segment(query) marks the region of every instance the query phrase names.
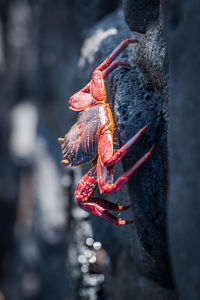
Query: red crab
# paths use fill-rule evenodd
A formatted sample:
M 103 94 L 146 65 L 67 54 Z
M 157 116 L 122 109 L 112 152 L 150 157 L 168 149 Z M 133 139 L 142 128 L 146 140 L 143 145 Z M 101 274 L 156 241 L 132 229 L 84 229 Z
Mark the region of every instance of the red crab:
M 116 151 L 113 146 L 113 132 L 114 130 L 113 119 L 109 104 L 106 103 L 107 97 L 105 88 L 104 79 L 113 69 L 120 65 L 131 67 L 128 63 L 115 60 L 117 56 L 121 53 L 128 44 L 139 42 L 134 39 L 128 39 L 121 42 L 107 58 L 93 72 L 91 81 L 82 89 L 71 97 L 69 101 L 70 109 L 76 111 L 83 111 L 78 116 L 78 120 L 64 138 L 57 139 L 61 145 L 63 157 L 62 164 L 65 165 L 78 166 L 92 162 L 93 164 L 87 173 L 83 176 L 78 184 L 74 194 L 78 204 L 83 210 L 98 216 L 111 223 L 117 225 L 124 225 L 134 222 L 134 220 L 123 220 L 113 215 L 108 211 L 121 211 L 130 207 L 130 205 L 121 206 L 104 199 L 98 198 L 92 195 L 98 183 L 100 193 L 106 195 L 110 195 L 116 192 L 123 187 L 133 173 L 148 159 L 153 150 L 154 146 L 121 176 L 114 183 L 115 164 L 121 160 L 130 148 L 138 139 L 151 123 L 149 123 L 145 126 L 122 147 Z

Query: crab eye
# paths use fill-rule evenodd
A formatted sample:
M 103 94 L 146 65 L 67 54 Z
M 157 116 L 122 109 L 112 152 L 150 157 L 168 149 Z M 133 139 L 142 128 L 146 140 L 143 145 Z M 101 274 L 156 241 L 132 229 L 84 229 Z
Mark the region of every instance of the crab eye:
M 66 166 L 70 164 L 71 163 L 70 159 L 65 159 L 61 161 L 61 164 L 64 166 Z

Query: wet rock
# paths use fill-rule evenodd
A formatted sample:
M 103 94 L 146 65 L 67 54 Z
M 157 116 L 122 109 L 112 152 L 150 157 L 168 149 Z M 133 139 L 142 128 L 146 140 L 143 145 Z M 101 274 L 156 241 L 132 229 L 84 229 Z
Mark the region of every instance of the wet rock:
M 200 215 L 200 187 L 199 183 L 200 173 L 200 141 L 199 137 L 200 115 L 199 89 L 200 63 L 199 53 L 200 49 L 200 40 L 198 30 L 200 23 L 199 15 L 200 5 L 199 1 L 180 1 L 169 1 L 168 12 L 169 27 L 167 27 L 168 34 L 169 50 L 171 60 L 170 69 L 170 77 L 169 134 L 169 161 L 170 171 L 169 175 L 170 181 L 169 204 L 169 233 L 170 247 L 174 272 L 180 299 L 184 300 L 189 299 L 195 300 L 199 299 L 200 291 L 200 241 L 199 237 Z
M 124 0 L 123 3 L 124 11 L 124 15 L 127 23 L 131 31 L 137 31 L 135 32 L 145 33 L 148 26 L 150 22 L 155 21 L 158 19 L 159 13 L 159 0 L 152 0 L 154 1 L 146 0 L 139 1 L 137 0 Z

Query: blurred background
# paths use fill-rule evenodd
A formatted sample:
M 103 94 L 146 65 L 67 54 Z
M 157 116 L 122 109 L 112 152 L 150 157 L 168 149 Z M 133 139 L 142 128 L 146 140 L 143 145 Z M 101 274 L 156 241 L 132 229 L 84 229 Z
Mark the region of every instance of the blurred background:
M 96 299 L 97 291 L 102 294 L 101 285 L 104 280 L 103 269 L 106 253 L 102 248 L 100 242 L 94 239 L 92 227 L 87 220 L 88 215 L 81 212 L 73 203 L 73 193 L 76 185 L 82 174 L 81 168 L 64 170 L 60 164 L 61 153 L 57 138 L 64 135 L 76 120 L 76 114 L 68 110 L 68 98 L 82 87 L 79 72 L 79 57 L 82 44 L 87 35 L 89 30 L 95 23 L 120 5 L 120 1 L 96 1 L 44 0 L 40 1 L 24 0 L 0 0 L 0 7 L 0 166 L 0 299 L 20 300 L 27 299 Z M 91 261 L 94 267 L 90 271 L 90 279 L 88 271 Z M 95 264 L 97 254 L 99 262 Z M 86 275 L 83 280 L 81 273 Z M 101 299 L 107 299 L 102 295 Z

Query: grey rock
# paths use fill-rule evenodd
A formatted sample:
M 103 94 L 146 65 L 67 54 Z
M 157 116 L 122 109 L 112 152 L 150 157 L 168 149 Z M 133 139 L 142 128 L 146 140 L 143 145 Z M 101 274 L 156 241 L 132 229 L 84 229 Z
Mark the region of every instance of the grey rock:
M 176 282 L 180 299 L 184 300 L 189 299 L 195 300 L 199 299 L 200 291 L 200 241 L 199 237 L 200 217 L 200 186 L 199 182 L 200 178 L 200 141 L 199 137 L 200 115 L 199 87 L 200 69 L 200 60 L 199 56 L 200 46 L 199 28 L 200 24 L 199 14 L 200 8 L 200 3 L 197 1 L 180 1 L 169 1 L 168 12 L 168 42 L 170 58 L 170 79 L 169 126 L 169 164 L 170 170 L 169 177 L 170 181 L 169 202 L 169 237 L 173 268 Z
M 125 19 L 131 31 L 137 31 L 135 32 L 145 33 L 148 26 L 150 22 L 155 21 L 158 19 L 159 13 L 159 0 L 140 0 L 142 1 L 134 0 L 124 0 L 123 3 Z

